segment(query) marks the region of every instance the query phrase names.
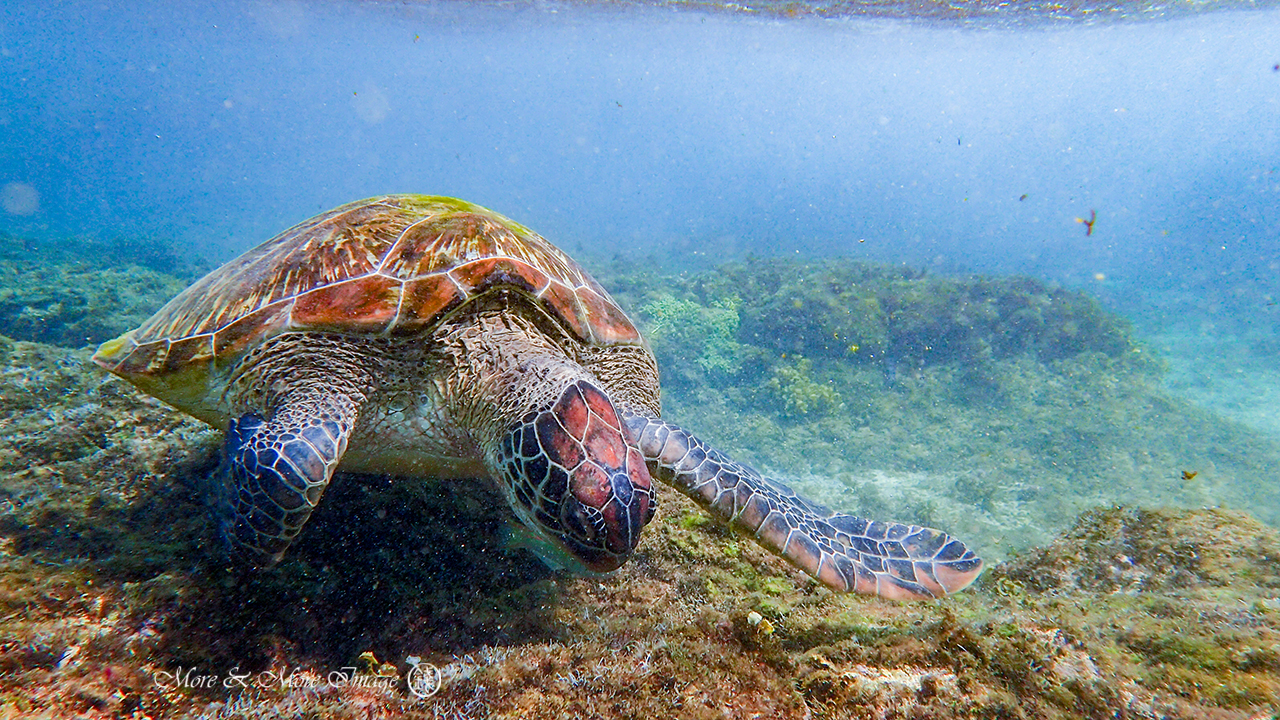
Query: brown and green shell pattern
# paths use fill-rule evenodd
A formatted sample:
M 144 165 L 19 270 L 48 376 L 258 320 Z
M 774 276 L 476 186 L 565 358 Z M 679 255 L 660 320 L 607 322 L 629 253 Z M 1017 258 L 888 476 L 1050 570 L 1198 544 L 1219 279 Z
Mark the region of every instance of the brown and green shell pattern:
M 320 331 L 377 336 L 411 335 L 429 330 L 470 299 L 497 285 L 525 290 L 546 313 L 584 343 L 602 345 L 643 343 L 635 327 L 609 296 L 575 261 L 537 234 L 490 210 L 457 199 L 399 194 L 350 203 L 291 228 L 234 260 L 178 295 L 137 330 L 103 345 L 93 359 L 109 371 L 148 384 L 146 379 L 182 373 L 204 376 L 268 337 L 286 331 Z M 197 376 L 181 384 L 199 385 Z

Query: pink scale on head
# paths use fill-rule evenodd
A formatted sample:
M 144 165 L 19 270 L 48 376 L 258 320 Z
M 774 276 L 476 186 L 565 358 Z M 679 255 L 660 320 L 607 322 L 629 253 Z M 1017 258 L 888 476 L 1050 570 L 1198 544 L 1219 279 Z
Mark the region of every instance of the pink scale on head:
M 570 470 L 581 464 L 586 455 L 582 444 L 563 427 L 556 412 L 542 412 L 536 422 L 537 434 L 540 447 L 551 462 Z
M 614 406 L 603 393 L 591 386 L 584 386 L 583 391 L 585 400 L 592 413 L 613 429 L 621 431 L 621 425 Z
M 599 466 L 590 462 L 585 462 L 572 472 L 570 484 L 575 497 L 584 505 L 599 509 L 607 503 L 611 495 L 611 487 L 608 474 Z
M 556 404 L 553 410 L 561 425 L 571 436 L 580 441 L 585 440 L 590 413 L 579 388 L 575 385 L 570 387 Z
M 629 446 L 627 454 L 627 466 L 629 475 L 634 486 L 648 490 L 650 487 L 651 479 L 647 468 L 643 458 L 637 449 Z
M 589 457 L 609 468 L 622 468 L 627 447 L 625 439 L 619 430 L 604 425 L 598 417 L 593 416 L 588 426 L 587 434 L 584 443 Z

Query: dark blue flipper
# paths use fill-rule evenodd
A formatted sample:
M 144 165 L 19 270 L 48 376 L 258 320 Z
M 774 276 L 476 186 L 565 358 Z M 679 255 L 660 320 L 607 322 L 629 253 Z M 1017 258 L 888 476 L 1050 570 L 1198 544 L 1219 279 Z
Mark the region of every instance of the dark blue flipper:
M 283 407 L 269 422 L 253 412 L 232 420 L 227 431 L 223 462 L 216 480 L 216 513 L 220 531 L 232 554 L 257 565 L 269 565 L 278 561 L 315 509 L 343 454 L 355 419 L 355 405 L 339 401 L 321 406 L 313 403 Z

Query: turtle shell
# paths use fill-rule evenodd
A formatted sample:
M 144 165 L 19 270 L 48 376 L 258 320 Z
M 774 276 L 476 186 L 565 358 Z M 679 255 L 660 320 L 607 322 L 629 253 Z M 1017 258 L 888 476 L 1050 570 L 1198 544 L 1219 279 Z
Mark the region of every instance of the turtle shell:
M 643 344 L 639 332 L 608 294 L 571 258 L 536 233 L 490 210 L 452 198 L 395 194 L 347 204 L 292 227 L 218 269 L 180 293 L 137 329 L 102 345 L 93 358 L 99 365 L 140 385 L 163 385 L 162 376 L 185 374 L 207 375 L 218 364 L 236 358 L 271 335 L 289 331 L 318 331 L 377 336 L 402 336 L 429 331 L 463 304 L 482 294 L 500 288 L 521 292 L 580 341 L 594 345 Z

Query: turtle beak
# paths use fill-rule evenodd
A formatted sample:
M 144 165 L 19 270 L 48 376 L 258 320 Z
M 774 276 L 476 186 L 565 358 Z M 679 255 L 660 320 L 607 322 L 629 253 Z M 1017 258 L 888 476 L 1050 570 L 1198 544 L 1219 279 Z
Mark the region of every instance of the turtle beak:
M 652 483 L 642 455 L 627 442 L 617 410 L 605 394 L 587 380 L 570 383 L 555 403 L 544 411 L 530 414 L 510 432 L 499 448 L 499 467 L 513 491 L 509 495 L 520 518 L 561 546 L 570 556 L 594 572 L 610 572 L 623 564 L 638 544 L 641 530 L 652 516 Z
M 562 539 L 573 553 L 592 571 L 608 572 L 622 565 L 638 545 L 641 531 L 649 516 L 650 497 L 647 489 L 637 492 L 636 481 L 627 467 L 606 469 L 588 464 L 582 471 L 572 476 L 571 485 L 574 491 L 562 506 L 562 518 L 565 529 Z M 642 461 L 639 465 L 646 486 L 650 479 Z

